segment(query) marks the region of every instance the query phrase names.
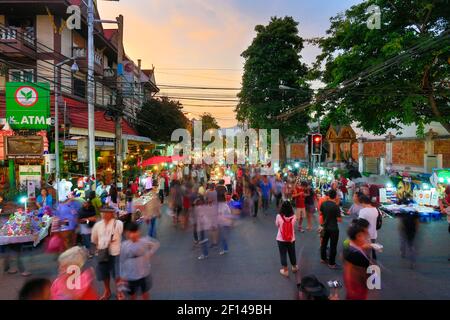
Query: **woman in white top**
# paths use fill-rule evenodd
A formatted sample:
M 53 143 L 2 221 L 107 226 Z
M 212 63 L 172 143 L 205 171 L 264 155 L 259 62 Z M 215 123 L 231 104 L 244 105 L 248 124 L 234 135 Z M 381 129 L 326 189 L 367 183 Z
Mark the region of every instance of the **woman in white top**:
M 363 208 L 359 212 L 359 218 L 367 220 L 369 224 L 368 232 L 372 243 L 375 243 L 377 240 L 377 221 L 379 213 L 377 208 L 373 207 L 369 197 L 365 195 L 361 195 L 359 200 Z M 376 258 L 375 249 L 372 252 L 372 257 L 375 261 Z

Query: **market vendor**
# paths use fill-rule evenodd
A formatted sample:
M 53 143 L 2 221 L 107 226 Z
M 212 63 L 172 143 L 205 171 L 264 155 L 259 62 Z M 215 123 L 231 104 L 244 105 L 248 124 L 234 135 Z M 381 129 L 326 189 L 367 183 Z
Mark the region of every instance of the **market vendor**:
M 36 202 L 37 207 L 40 209 L 47 206 L 51 208 L 53 205 L 53 199 L 51 195 L 49 194 L 47 189 L 46 188 L 42 188 L 40 195 L 37 197 Z

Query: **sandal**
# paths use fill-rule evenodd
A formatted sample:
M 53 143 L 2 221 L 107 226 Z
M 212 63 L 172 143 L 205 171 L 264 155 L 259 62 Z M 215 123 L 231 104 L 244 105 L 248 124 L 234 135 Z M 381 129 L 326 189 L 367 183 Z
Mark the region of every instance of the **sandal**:
M 285 277 L 289 277 L 289 273 L 288 270 L 286 270 L 282 268 L 281 270 L 280 268 L 280 274 L 284 276 Z

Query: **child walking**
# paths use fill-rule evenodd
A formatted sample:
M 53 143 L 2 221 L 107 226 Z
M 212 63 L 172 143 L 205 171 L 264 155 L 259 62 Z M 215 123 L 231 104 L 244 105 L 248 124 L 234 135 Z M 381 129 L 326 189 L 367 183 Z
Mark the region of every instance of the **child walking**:
M 120 275 L 121 280 L 126 282 L 129 294 L 132 300 L 136 300 L 137 294 L 141 293 L 142 299 L 147 300 L 151 298 L 149 292 L 152 286 L 152 281 L 150 259 L 158 249 L 160 245 L 159 242 L 150 239 L 149 237 L 141 238 L 138 224 L 131 222 L 126 227 L 126 234 L 127 240 L 123 242 L 120 255 Z M 124 298 L 122 293 L 120 298 Z
M 280 255 L 280 259 L 282 267 L 280 270 L 281 275 L 288 277 L 289 275 L 287 260 L 287 255 L 289 255 L 289 259 L 291 263 L 292 267 L 292 272 L 295 273 L 299 270 L 298 269 L 296 258 L 295 245 L 295 235 L 294 228 L 296 220 L 292 206 L 287 200 L 282 204 L 280 212 L 276 217 L 275 223 L 278 228 L 278 233 L 276 238 L 278 245 Z

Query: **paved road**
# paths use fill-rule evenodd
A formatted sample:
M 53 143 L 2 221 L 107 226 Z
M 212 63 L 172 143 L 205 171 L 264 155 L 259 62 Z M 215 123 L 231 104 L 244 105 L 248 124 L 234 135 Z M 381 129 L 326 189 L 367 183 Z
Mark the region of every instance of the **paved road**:
M 154 285 L 152 292 L 152 299 L 294 299 L 297 293 L 296 288 L 297 279 L 291 274 L 289 279 L 283 278 L 279 273 L 279 259 L 275 239 L 274 212 L 267 215 L 259 215 L 256 219 L 250 218 L 239 221 L 230 234 L 230 253 L 221 257 L 216 249 L 211 250 L 209 259 L 202 261 L 196 260 L 200 250 L 192 247 L 192 230 L 184 231 L 174 228 L 169 217 L 164 214 L 158 227 L 158 237 L 161 242 L 161 247 L 153 261 L 153 271 Z M 382 289 L 370 292 L 370 299 L 450 299 L 450 271 L 448 259 L 450 239 L 445 221 L 421 224 L 419 256 L 416 270 L 410 270 L 407 263 L 399 257 L 397 225 L 397 219 L 386 219 L 379 233 L 379 239 L 386 249 L 379 256 L 379 261 L 382 265 Z M 314 274 L 323 282 L 334 279 L 342 280 L 342 271 L 329 269 L 319 262 L 319 241 L 316 231 L 297 235 L 297 253 L 299 258 L 300 276 Z M 34 276 L 43 276 L 52 278 L 56 276 L 56 263 L 54 258 L 43 254 L 38 249 L 26 254 L 25 262 Z M 20 275 L 0 274 L 0 299 L 14 299 L 24 280 Z M 341 243 L 344 238 L 348 217 L 341 226 Z M 340 256 L 337 263 L 341 263 Z

